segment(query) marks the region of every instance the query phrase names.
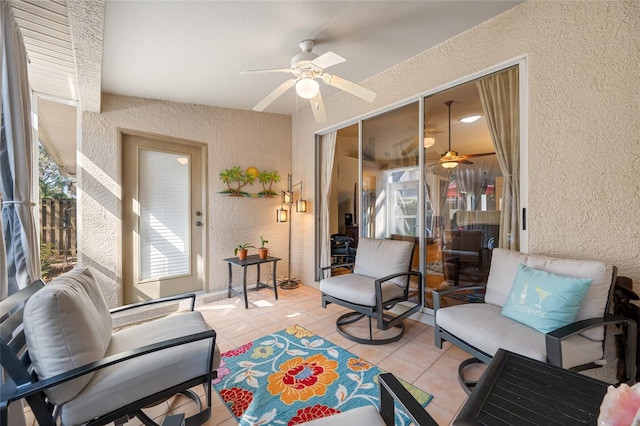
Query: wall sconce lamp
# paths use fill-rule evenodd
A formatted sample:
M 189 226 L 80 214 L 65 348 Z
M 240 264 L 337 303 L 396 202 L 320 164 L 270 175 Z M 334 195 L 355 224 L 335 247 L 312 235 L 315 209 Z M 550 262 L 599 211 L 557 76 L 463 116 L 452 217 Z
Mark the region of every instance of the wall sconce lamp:
M 289 172 L 287 190 L 283 191 L 280 208 L 276 212 L 277 222 L 289 222 L 288 235 L 288 274 L 285 280 L 280 283 L 280 287 L 284 289 L 294 289 L 298 287 L 298 282 L 292 279 L 291 272 L 291 220 L 288 220 L 288 214 L 287 209 L 284 209 L 284 204 L 288 204 L 290 210 L 294 201 L 294 195 L 293 188 L 299 185 L 300 187 L 300 198 L 296 203 L 296 211 L 300 213 L 306 212 L 307 210 L 306 200 L 303 199 L 302 188 L 302 181 L 292 185 L 292 176 Z

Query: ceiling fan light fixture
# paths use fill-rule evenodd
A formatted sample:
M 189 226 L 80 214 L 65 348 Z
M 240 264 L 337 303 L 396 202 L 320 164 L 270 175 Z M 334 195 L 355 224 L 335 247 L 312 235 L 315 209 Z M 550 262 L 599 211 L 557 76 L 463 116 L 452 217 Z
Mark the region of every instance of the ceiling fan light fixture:
M 458 163 L 459 162 L 449 161 L 447 162 L 443 162 L 441 163 L 442 167 L 449 169 L 457 167 Z
M 425 136 L 423 141 L 424 149 L 429 148 L 434 145 L 436 141 L 435 138 L 429 136 Z
M 465 123 L 472 123 L 476 121 L 480 118 L 481 118 L 481 115 L 474 115 L 470 116 L 464 117 L 458 120 L 462 122 Z
M 299 96 L 303 98 L 308 99 L 314 98 L 318 94 L 319 90 L 319 85 L 314 79 L 308 78 L 301 78 L 296 84 L 296 91 Z

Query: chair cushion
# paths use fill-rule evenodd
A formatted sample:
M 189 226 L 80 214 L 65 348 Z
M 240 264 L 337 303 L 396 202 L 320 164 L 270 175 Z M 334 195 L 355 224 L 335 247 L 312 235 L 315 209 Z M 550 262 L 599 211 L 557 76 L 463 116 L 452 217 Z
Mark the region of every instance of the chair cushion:
M 592 282 L 592 279 L 567 277 L 531 268 L 520 263 L 509 297 L 502 310 L 503 315 L 529 326 L 543 333 L 547 333 L 574 322 L 580 303 L 587 292 Z
M 206 361 L 209 339 L 175 347 L 136 358 L 99 370 L 85 388 L 72 400 L 61 406 L 61 417 L 64 424 L 82 424 L 93 418 L 138 400 L 143 397 L 204 374 L 210 369 L 217 368 L 220 362 L 219 353 L 214 354 L 214 366 L 207 366 Z M 123 329 L 113 334 L 106 356 L 115 354 L 162 341 L 208 330 L 210 329 L 199 311 L 194 311 L 171 316 Z
M 580 305 L 575 321 L 591 318 L 600 318 L 604 316 L 612 283 L 613 273 L 613 266 L 599 261 L 564 259 L 529 254 L 497 248 L 492 251 L 492 257 L 485 298 L 485 302 L 498 306 L 502 308 L 507 300 L 514 282 L 519 263 L 521 263 L 533 268 L 565 276 L 577 278 L 588 278 L 594 280 Z M 604 327 L 599 327 L 582 332 L 580 334 L 593 340 L 603 341 L 604 337 Z
M 354 274 L 362 275 L 376 279 L 397 273 L 407 273 L 410 269 L 412 258 L 412 251 L 414 248 L 414 243 L 408 241 L 361 238 L 358 244 L 354 267 Z M 391 281 L 399 285 L 406 285 L 407 276 L 403 276 L 392 279 Z
M 501 307 L 486 303 L 473 304 L 459 305 L 438 309 L 435 319 L 437 325 L 463 341 L 493 357 L 500 347 L 547 363 L 545 335 L 530 327 L 501 315 Z M 563 367 L 568 368 L 600 360 L 603 356 L 603 347 L 601 342 L 591 340 L 580 335 L 576 335 L 562 341 Z
M 356 425 L 379 426 L 386 426 L 379 412 L 375 406 L 371 405 L 355 408 L 344 412 L 306 422 L 300 424 L 307 426 L 333 426 Z
M 108 348 L 112 331 L 111 315 L 91 272 L 86 268 L 76 268 L 53 280 L 30 298 L 25 306 L 24 325 L 26 339 L 34 369 L 40 379 L 51 377 L 103 358 Z M 91 379 L 94 374 L 89 374 L 47 390 L 47 396 L 57 404 L 67 401 L 77 395 Z
M 376 279 L 366 276 L 355 274 L 351 274 L 339 275 L 321 280 L 320 285 L 320 291 L 323 293 L 345 301 L 365 306 L 376 306 L 375 287 L 374 280 Z M 397 298 L 402 297 L 405 289 L 389 281 L 381 283 L 382 293 L 384 302 Z

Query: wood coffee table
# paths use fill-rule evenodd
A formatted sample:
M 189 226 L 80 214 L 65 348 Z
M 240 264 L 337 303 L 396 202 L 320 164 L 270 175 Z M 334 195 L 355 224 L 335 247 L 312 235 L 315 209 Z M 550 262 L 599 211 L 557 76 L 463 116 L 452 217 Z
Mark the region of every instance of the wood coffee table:
M 453 423 L 457 426 L 478 425 L 547 425 L 554 424 L 566 426 L 573 425 L 596 425 L 602 401 L 607 391 L 609 384 L 596 379 L 500 349 L 494 357 Z

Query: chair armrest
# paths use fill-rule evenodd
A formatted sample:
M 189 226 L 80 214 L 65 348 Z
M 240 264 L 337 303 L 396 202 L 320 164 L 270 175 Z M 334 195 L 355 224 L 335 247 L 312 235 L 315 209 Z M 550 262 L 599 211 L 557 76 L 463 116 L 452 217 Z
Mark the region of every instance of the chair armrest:
M 410 272 L 392 274 L 381 278 L 374 281 L 377 308 L 378 312 L 382 312 L 383 306 L 390 301 L 388 301 L 385 303 L 382 296 L 382 283 L 394 278 L 402 276 L 408 276 L 406 277 L 414 276 L 418 277 L 418 281 L 421 282 L 422 280 L 422 274 L 418 271 L 408 271 Z M 404 293 L 406 297 L 408 293 L 409 283 L 409 279 L 407 279 L 407 282 L 404 286 Z
M 175 338 L 119 353 L 68 371 L 52 377 L 35 382 L 24 384 L 17 387 L 13 386 L 9 388 L 8 383 L 4 384 L 0 389 L 1 395 L 0 400 L 9 402 L 34 395 L 51 387 L 55 386 L 109 366 L 158 351 L 206 339 L 211 339 L 211 346 L 209 352 L 209 364 L 211 363 L 213 355 L 213 347 L 215 343 L 216 333 L 214 329 L 206 331 Z
M 342 267 L 343 268 L 349 268 L 353 271 L 354 263 L 343 263 L 341 264 L 333 264 L 328 266 L 322 267 L 319 268 L 319 271 L 322 278 L 324 278 L 324 273 L 325 271 L 333 269 Z
M 432 290 L 433 299 L 434 307 L 434 314 L 441 306 L 441 296 L 452 293 L 471 290 L 481 290 L 486 289 L 486 286 L 469 286 L 467 287 L 455 288 L 451 289 L 439 290 Z
M 191 311 L 194 311 L 196 297 L 195 293 L 188 293 L 174 296 L 170 296 L 158 299 L 150 300 L 136 303 L 114 308 L 110 310 L 111 314 L 142 307 L 163 303 L 174 301 L 187 299 L 191 298 Z
M 394 425 L 394 400 L 400 405 L 410 417 L 414 425 L 427 426 L 437 426 L 436 422 L 398 380 L 393 374 L 388 373 L 378 375 L 379 381 L 380 403 L 380 413 L 386 425 Z
M 561 345 L 562 341 L 570 337 L 590 329 L 603 326 L 620 324 L 627 328 L 627 339 L 628 337 L 626 352 L 627 370 L 630 380 L 635 380 L 636 363 L 635 365 L 636 356 L 637 324 L 632 319 L 619 315 L 606 315 L 602 318 L 591 318 L 575 322 L 548 333 L 545 336 L 547 356 L 547 362 L 553 365 L 562 367 L 562 352 Z
M 318 268 L 321 270 L 319 271 L 323 271 L 341 267 L 350 267 L 354 266 L 354 263 L 344 263 L 340 264 L 334 264 L 327 266 Z
M 415 276 L 419 278 L 420 279 L 422 274 L 418 271 L 411 271 L 407 272 L 391 274 L 386 276 L 375 280 L 376 284 L 377 285 L 390 280 L 394 278 L 400 277 L 403 276 Z

